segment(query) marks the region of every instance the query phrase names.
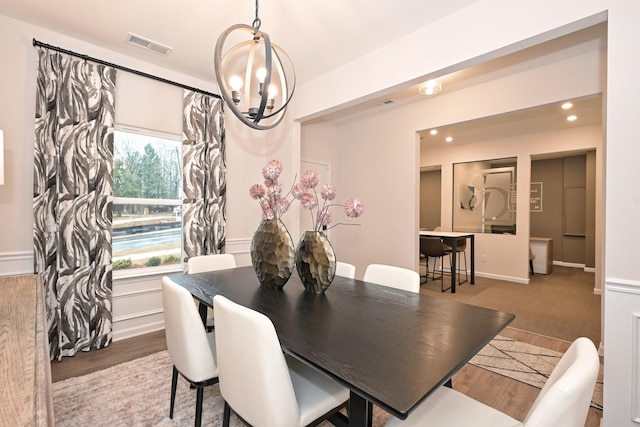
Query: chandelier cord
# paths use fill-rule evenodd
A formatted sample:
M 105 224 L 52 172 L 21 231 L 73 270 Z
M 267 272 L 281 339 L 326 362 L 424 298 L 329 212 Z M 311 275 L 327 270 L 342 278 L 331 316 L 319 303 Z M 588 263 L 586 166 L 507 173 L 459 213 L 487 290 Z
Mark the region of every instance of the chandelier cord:
M 256 0 L 255 5 L 255 18 L 252 24 L 253 28 L 257 31 L 259 30 L 261 23 L 261 21 L 259 17 L 259 2 L 260 1 Z

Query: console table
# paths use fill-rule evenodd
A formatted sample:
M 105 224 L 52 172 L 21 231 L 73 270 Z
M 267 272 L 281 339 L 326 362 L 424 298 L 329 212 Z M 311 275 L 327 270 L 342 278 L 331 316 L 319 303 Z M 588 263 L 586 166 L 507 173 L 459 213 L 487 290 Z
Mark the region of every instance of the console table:
M 51 373 L 49 354 L 49 348 L 44 309 L 44 304 L 41 280 L 39 275 L 0 277 L 0 362 L 0 376 L 2 383 L 0 390 L 0 420 L 8 425 L 25 426 L 54 426 Z

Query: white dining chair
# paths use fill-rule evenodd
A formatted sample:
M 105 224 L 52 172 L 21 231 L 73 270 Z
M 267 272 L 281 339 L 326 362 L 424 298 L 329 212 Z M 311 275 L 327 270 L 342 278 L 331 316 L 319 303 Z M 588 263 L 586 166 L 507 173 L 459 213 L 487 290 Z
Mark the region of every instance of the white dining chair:
M 187 262 L 187 273 L 190 274 L 211 271 L 233 268 L 237 267 L 234 255 L 230 254 L 211 254 L 209 255 L 201 255 L 190 257 Z
M 418 272 L 411 270 L 399 267 L 381 264 L 370 264 L 365 271 L 363 281 L 374 283 L 398 289 L 409 291 L 416 293 L 420 293 L 420 276 Z
M 165 276 L 162 280 L 162 290 L 165 330 L 167 349 L 173 363 L 170 405 L 170 418 L 173 418 L 174 406 L 177 386 L 178 374 L 185 378 L 196 390 L 196 405 L 195 426 L 201 426 L 203 391 L 204 387 L 218 383 L 218 369 L 216 361 L 215 333 L 207 333 L 193 301 L 191 293 Z
M 337 263 L 336 261 L 336 268 L 335 275 L 340 276 L 347 277 L 355 280 L 356 268 L 354 265 L 347 263 L 338 261 Z
M 523 423 L 495 409 L 447 387 L 441 387 L 410 413 L 406 420 L 402 421 L 391 416 L 384 427 L 415 427 L 419 426 L 442 427 L 518 427 L 584 427 L 600 365 L 598 353 L 592 341 L 582 336 L 574 341 L 555 368 L 537 397 Z
M 236 265 L 235 257 L 231 254 L 211 254 L 207 255 L 199 255 L 190 257 L 187 262 L 187 274 L 191 274 L 212 271 L 234 268 L 238 265 Z M 206 326 L 208 330 L 212 330 L 214 327 L 214 318 L 212 309 L 208 307 L 207 312 Z
M 216 320 L 216 336 L 221 395 L 225 402 L 223 426 L 229 426 L 231 410 L 250 425 L 266 427 L 303 427 L 327 418 L 346 405 L 349 397 L 349 391 L 321 372 L 290 357 L 285 358 L 273 323 L 263 314 L 235 303 L 220 295 L 216 295 L 213 301 Z

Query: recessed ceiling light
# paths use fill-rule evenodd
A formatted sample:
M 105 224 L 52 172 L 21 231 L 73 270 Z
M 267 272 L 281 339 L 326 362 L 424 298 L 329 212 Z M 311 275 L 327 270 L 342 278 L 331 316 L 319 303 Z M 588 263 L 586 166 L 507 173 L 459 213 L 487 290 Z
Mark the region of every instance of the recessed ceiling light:
M 573 104 L 570 102 L 566 102 L 562 104 L 561 108 L 567 110 L 571 108 L 572 108 Z
M 445 141 L 448 142 L 452 142 L 453 140 L 454 139 L 450 136 L 446 137 Z
M 431 135 L 436 135 L 438 134 L 438 130 L 436 129 L 432 129 L 430 132 Z
M 575 115 L 571 115 L 567 117 L 567 121 L 568 121 L 572 122 L 577 120 L 577 116 Z
M 429 80 L 419 85 L 419 93 L 423 95 L 433 95 L 438 93 L 441 89 L 441 85 L 440 81 L 433 79 L 435 80 Z

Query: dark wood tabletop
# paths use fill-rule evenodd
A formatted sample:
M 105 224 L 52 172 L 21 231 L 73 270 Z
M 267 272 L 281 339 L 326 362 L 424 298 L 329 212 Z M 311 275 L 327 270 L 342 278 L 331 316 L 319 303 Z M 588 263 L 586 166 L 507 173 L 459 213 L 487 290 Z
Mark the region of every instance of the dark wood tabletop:
M 284 351 L 323 371 L 350 389 L 352 396 L 377 405 L 399 418 L 405 418 L 414 406 L 447 381 L 496 335 L 514 319 L 515 315 L 426 295 L 422 295 L 337 276 L 324 294 L 307 293 L 298 277 L 294 274 L 282 289 L 267 288 L 260 285 L 251 266 L 233 269 L 187 275 L 172 275 L 171 279 L 189 290 L 202 306 L 212 306 L 213 296 L 220 294 L 235 302 L 265 314 L 273 321 Z

